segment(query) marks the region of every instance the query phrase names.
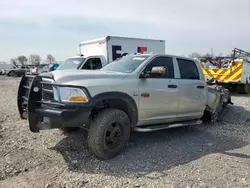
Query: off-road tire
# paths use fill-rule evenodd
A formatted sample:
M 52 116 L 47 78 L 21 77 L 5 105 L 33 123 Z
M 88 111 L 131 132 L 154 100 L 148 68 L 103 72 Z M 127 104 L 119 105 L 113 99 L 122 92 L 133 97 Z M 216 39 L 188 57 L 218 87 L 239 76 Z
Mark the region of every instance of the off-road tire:
M 68 134 L 72 132 L 77 131 L 81 128 L 78 127 L 63 127 L 59 129 L 61 130 L 63 134 Z
M 244 84 L 241 84 L 237 85 L 237 93 L 240 94 L 249 94 L 250 92 L 250 84 L 248 83 Z
M 93 120 L 90 125 L 90 128 L 88 134 L 88 138 L 87 140 L 89 149 L 98 159 L 103 160 L 107 160 L 115 157 L 121 153 L 125 148 L 125 146 L 130 136 L 131 127 L 129 118 L 126 113 L 118 109 L 104 109 L 97 114 Z M 109 131 L 110 126 L 113 126 L 113 124 L 119 124 L 120 134 L 119 140 L 117 144 L 118 145 L 111 149 L 106 141 L 107 135 Z

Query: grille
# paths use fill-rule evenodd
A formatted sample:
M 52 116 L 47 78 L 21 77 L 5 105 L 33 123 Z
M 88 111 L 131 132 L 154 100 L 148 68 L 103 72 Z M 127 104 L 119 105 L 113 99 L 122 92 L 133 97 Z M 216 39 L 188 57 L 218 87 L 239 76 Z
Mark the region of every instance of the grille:
M 54 100 L 53 89 L 52 85 L 42 84 L 42 100 L 45 101 L 52 101 Z M 43 79 L 43 82 L 53 83 L 53 80 Z

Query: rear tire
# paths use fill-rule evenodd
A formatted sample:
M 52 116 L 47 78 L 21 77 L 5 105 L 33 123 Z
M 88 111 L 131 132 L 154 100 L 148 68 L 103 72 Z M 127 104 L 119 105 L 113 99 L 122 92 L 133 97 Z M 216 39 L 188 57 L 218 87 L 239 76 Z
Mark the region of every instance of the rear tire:
M 243 84 L 237 85 L 237 93 L 242 94 L 249 94 L 250 90 L 250 86 L 247 82 L 246 84 Z
M 129 139 L 131 130 L 130 121 L 126 113 L 120 110 L 116 109 L 106 109 L 98 113 L 90 125 L 90 128 L 88 134 L 88 144 L 90 151 L 94 153 L 97 158 L 103 160 L 107 160 L 115 157 L 121 153 L 125 148 L 126 143 Z

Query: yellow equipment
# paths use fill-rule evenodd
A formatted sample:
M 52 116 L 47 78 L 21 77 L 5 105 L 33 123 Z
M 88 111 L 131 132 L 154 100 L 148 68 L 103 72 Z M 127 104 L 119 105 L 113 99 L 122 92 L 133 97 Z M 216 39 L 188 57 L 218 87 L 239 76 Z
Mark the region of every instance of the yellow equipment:
M 249 59 L 245 58 L 241 58 L 242 55 L 248 57 L 250 57 L 250 53 L 244 51 L 236 48 L 233 51 L 233 57 L 229 59 L 230 58 L 220 58 L 214 59 L 210 58 L 210 59 L 206 58 L 200 59 L 200 63 L 204 74 L 207 79 L 213 78 L 217 83 L 226 86 L 234 88 L 238 93 L 249 93 L 250 91 L 250 63 Z M 237 57 L 237 53 L 239 54 Z

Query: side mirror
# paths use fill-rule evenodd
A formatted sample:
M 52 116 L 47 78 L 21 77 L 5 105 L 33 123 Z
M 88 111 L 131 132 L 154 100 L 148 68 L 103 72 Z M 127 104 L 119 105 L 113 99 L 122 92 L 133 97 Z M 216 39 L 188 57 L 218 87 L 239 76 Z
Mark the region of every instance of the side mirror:
M 153 67 L 151 71 L 151 75 L 156 75 L 154 74 L 159 75 L 159 74 L 162 75 L 166 75 L 167 73 L 167 68 L 162 66 L 156 66 L 154 67 Z
M 140 76 L 140 78 L 144 78 L 155 77 L 167 76 L 168 72 L 167 67 L 159 66 L 155 66 L 155 68 L 154 66 L 150 72 L 148 70 L 147 72 L 143 71 Z

